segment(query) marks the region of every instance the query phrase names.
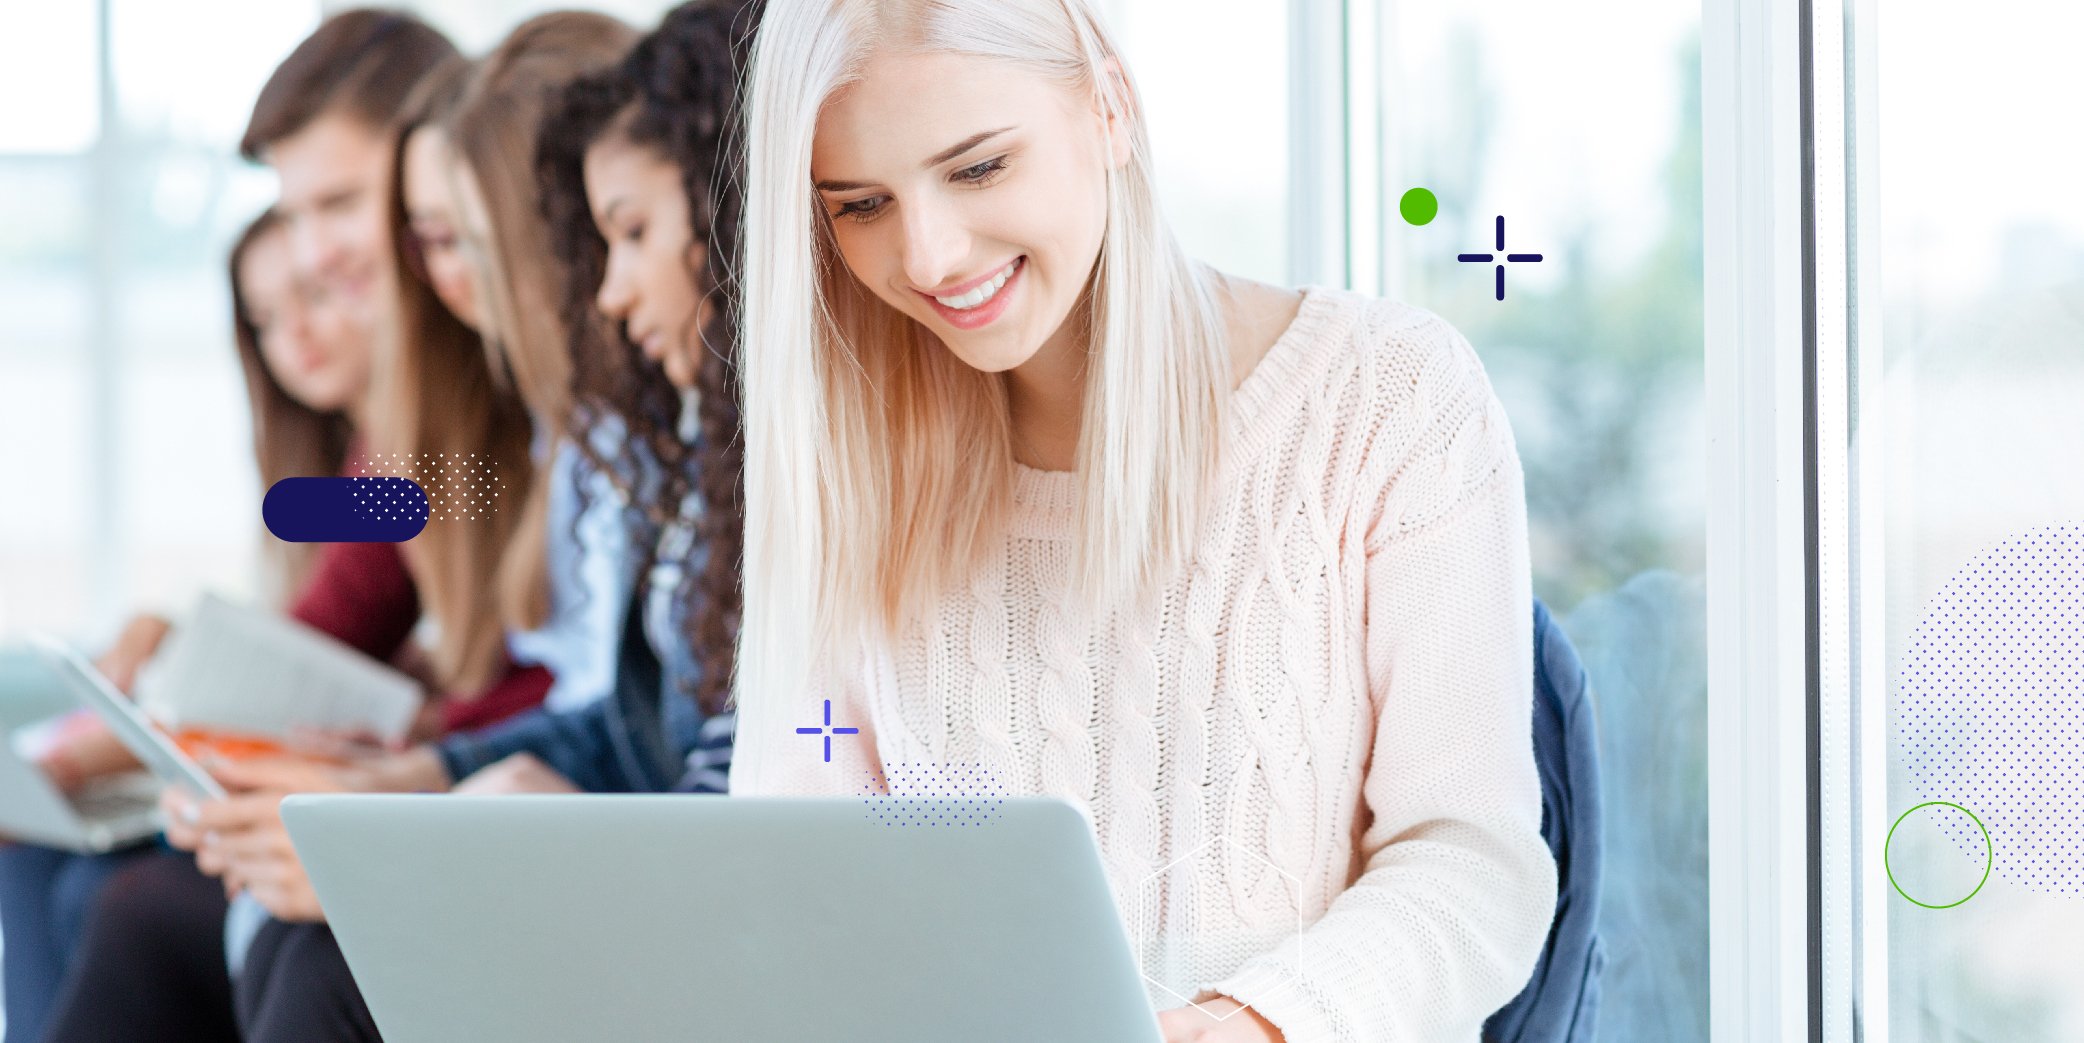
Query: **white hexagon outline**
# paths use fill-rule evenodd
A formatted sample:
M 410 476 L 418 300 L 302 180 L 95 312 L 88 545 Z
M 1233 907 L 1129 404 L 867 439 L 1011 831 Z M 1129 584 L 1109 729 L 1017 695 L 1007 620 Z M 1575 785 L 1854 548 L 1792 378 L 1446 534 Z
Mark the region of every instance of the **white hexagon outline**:
M 1196 857 L 1209 847 L 1218 843 L 1225 843 L 1272 869 L 1293 883 L 1299 898 L 1302 892 L 1303 882 L 1265 856 L 1232 838 L 1227 832 L 1211 838 L 1139 880 L 1136 885 L 1137 925 L 1139 935 L 1145 934 L 1145 925 L 1149 922 L 1144 886 L 1181 863 Z M 1138 967 L 1140 976 L 1153 985 L 1220 1023 L 1253 1005 L 1241 1002 L 1239 1006 L 1220 1015 L 1146 973 L 1139 956 Z M 1299 905 L 1296 915 L 1295 939 L 1298 965 L 1305 963 L 1305 949 L 1303 912 Z M 1283 984 L 1295 985 L 1294 976 L 1284 969 L 1279 976 L 1269 981 L 1268 990 Z

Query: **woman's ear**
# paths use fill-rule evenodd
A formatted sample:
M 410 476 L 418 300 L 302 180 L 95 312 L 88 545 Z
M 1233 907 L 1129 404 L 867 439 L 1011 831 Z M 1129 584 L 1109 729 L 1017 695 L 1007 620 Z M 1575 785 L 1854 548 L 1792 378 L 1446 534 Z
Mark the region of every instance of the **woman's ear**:
M 1111 169 L 1119 169 L 1127 165 L 1132 155 L 1133 142 L 1130 120 L 1137 118 L 1134 98 L 1119 60 L 1109 56 L 1102 66 L 1103 81 L 1094 92 L 1094 112 L 1103 122 Z

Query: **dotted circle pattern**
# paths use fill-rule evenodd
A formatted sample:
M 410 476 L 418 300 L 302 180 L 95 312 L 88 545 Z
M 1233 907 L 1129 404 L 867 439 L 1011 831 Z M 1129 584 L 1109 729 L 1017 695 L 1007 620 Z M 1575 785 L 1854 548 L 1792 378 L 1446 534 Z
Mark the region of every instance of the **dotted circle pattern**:
M 358 469 L 361 475 L 410 478 L 421 487 L 429 501 L 429 521 L 477 520 L 498 510 L 497 502 L 505 483 L 496 475 L 497 465 L 475 453 L 435 453 L 431 454 L 370 454 Z
M 1909 780 L 1919 799 L 1955 802 L 1973 809 L 1989 831 L 1997 876 L 2041 894 L 2084 894 L 2084 725 L 2084 525 L 2056 525 L 2012 536 L 1967 562 L 1942 587 L 1918 624 L 1898 672 L 1892 723 Z M 1985 838 L 1967 816 L 1944 816 L 1936 828 L 1965 858 L 1983 859 Z
M 354 477 L 348 479 L 350 495 L 354 498 L 354 512 L 359 515 L 390 522 L 428 520 L 431 508 L 430 499 L 417 484 L 400 477 Z
M 978 764 L 949 765 L 923 762 L 886 764 L 883 774 L 866 771 L 863 793 L 866 818 L 873 818 L 888 826 L 981 826 L 997 819 L 1007 791 L 997 772 Z

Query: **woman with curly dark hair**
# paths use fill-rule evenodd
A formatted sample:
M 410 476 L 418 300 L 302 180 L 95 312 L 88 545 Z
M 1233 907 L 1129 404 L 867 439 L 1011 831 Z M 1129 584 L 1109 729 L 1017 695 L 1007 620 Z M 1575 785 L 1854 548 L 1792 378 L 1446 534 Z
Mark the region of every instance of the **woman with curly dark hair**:
M 699 661 L 691 694 L 705 714 L 723 713 L 730 689 L 737 630 L 742 512 L 742 445 L 739 431 L 734 280 L 740 225 L 735 97 L 759 11 L 757 0 L 695 0 L 670 12 L 615 75 L 583 79 L 570 86 L 545 122 L 538 147 L 537 172 L 554 251 L 568 266 L 563 314 L 572 336 L 572 439 L 633 509 L 632 524 L 662 533 L 654 561 L 686 558 L 687 632 Z

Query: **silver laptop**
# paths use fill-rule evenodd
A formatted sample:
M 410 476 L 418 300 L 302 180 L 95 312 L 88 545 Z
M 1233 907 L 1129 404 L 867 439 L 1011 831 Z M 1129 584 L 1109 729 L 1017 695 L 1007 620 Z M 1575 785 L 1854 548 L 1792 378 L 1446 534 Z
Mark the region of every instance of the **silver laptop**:
M 69 691 L 66 675 L 45 651 L 26 645 L 0 645 L 0 836 L 45 846 L 81 852 L 103 852 L 148 838 L 160 830 L 156 804 L 160 784 L 149 774 L 142 771 L 102 780 L 71 794 L 61 792 L 23 750 L 20 741 L 29 729 L 79 706 Z
M 1158 1043 L 1160 1035 L 1085 818 L 1068 804 L 1042 797 L 999 800 L 742 798 L 691 796 L 429 796 L 299 795 L 284 801 L 283 816 L 351 970 L 387 1043 L 571 1040 L 902 1043 Z

